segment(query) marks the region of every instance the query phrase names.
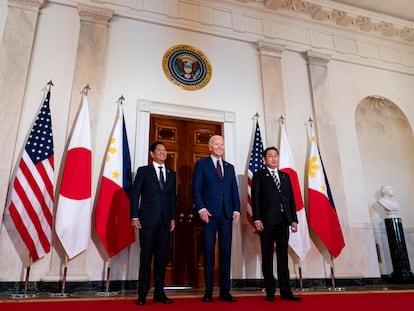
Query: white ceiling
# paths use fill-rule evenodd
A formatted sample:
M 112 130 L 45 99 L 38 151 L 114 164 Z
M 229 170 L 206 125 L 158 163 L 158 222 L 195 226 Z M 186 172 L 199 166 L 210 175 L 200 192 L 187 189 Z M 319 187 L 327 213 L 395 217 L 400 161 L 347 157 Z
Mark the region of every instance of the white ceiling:
M 332 2 L 336 2 L 363 9 L 387 15 L 412 22 L 414 22 L 414 0 L 331 0 Z

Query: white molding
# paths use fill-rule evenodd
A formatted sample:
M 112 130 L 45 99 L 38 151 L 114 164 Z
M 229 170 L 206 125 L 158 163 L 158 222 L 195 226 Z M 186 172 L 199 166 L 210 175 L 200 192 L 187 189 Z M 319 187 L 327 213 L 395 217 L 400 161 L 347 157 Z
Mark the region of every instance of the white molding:
M 232 163 L 236 163 L 236 156 L 235 125 L 236 120 L 235 116 L 235 112 L 218 110 L 168 103 L 158 102 L 145 99 L 138 99 L 137 104 L 137 124 L 135 136 L 134 156 L 132 158 L 134 159 L 133 168 L 147 164 L 148 154 L 148 146 L 149 142 L 148 138 L 150 129 L 150 114 L 154 114 L 209 121 L 222 122 L 223 124 L 223 135 L 225 138 L 226 160 Z
M 371 21 L 375 21 L 377 31 L 362 31 L 363 17 L 369 12 L 362 10 L 355 10 L 352 14 L 362 13 L 352 25 L 340 26 L 346 22 L 335 23 L 333 17 L 344 18 L 343 12 L 347 7 L 338 5 L 326 7 L 331 13 L 330 18 L 322 21 L 317 20 L 308 15 L 314 11 L 279 9 L 275 10 L 266 8 L 263 2 L 219 0 L 175 0 L 167 5 L 165 0 L 151 0 L 150 2 L 133 0 L 79 0 L 78 3 L 92 3 L 113 9 L 116 16 L 134 19 L 157 24 L 199 32 L 251 43 L 255 44 L 260 40 L 283 46 L 287 50 L 302 52 L 312 49 L 332 55 L 332 59 L 404 73 L 414 74 L 414 43 L 403 40 L 401 37 L 379 34 L 378 30 L 390 24 L 397 25 L 396 20 L 386 16 L 372 13 L 369 17 Z M 414 24 L 401 20 L 397 20 L 401 23 L 397 26 L 409 29 L 414 28 Z M 68 0 L 49 0 L 49 2 L 59 3 L 67 5 L 75 2 Z M 315 4 L 322 1 L 314 0 Z M 380 18 L 386 19 L 381 22 Z M 390 18 L 390 22 L 385 18 Z

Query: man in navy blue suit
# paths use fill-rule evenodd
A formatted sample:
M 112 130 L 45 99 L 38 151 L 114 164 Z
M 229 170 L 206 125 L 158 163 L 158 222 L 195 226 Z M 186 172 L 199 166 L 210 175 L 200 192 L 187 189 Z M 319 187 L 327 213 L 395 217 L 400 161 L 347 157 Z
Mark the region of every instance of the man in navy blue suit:
M 173 302 L 164 292 L 165 273 L 167 264 L 170 235 L 175 227 L 176 191 L 176 173 L 166 167 L 165 162 L 167 155 L 166 147 L 163 142 L 156 141 L 150 147 L 150 154 L 153 159 L 152 163 L 146 166 L 139 167 L 134 181 L 131 193 L 131 224 L 135 229 L 139 229 L 139 238 L 141 250 L 140 255 L 140 262 L 138 286 L 138 297 L 136 301 L 137 306 L 146 304 L 146 297 L 150 287 L 151 267 L 152 260 L 154 257 L 154 301 L 169 304 Z
M 236 225 L 240 219 L 240 202 L 234 166 L 223 160 L 224 148 L 224 141 L 222 136 L 215 135 L 210 138 L 209 143 L 210 157 L 198 160 L 194 167 L 192 189 L 194 204 L 203 223 L 204 263 L 205 291 L 202 301 L 207 302 L 212 302 L 212 296 L 214 284 L 214 266 L 216 235 L 218 233 L 219 256 L 220 260 L 220 278 L 219 282 L 220 292 L 219 298 L 224 301 L 235 302 L 236 298 L 230 294 L 230 269 L 232 237 L 232 229 L 233 221 Z

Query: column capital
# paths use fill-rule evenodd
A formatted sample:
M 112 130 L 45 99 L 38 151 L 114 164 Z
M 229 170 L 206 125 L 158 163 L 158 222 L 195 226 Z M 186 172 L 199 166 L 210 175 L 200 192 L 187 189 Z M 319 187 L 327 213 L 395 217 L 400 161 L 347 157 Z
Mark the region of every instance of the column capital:
M 8 6 L 11 7 L 20 8 L 20 9 L 36 11 L 37 12 L 46 5 L 47 0 L 8 0 Z
M 306 53 L 307 58 L 310 65 L 314 65 L 318 66 L 327 67 L 327 65 L 329 62 L 331 58 L 331 56 L 327 54 L 319 53 L 309 50 Z
M 272 43 L 261 40 L 257 40 L 257 49 L 261 55 L 266 55 L 281 58 L 284 51 L 285 50 L 285 46 Z
M 78 12 L 82 21 L 99 24 L 107 25 L 112 17 L 114 13 L 114 11 L 113 10 L 104 8 L 91 6 L 83 4 L 78 4 L 77 6 Z

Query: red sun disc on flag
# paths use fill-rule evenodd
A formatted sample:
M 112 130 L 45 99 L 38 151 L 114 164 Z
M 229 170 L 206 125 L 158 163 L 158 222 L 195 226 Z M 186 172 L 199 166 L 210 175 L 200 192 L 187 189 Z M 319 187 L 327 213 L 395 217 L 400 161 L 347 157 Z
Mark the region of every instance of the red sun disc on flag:
M 74 148 L 69 150 L 67 154 L 65 168 L 63 174 L 62 182 L 60 192 L 60 194 L 68 198 L 77 200 L 81 200 L 86 199 L 91 197 L 91 151 L 87 149 L 83 148 Z M 82 178 L 75 179 L 75 176 L 82 176 Z M 72 176 L 72 178 L 66 178 Z

